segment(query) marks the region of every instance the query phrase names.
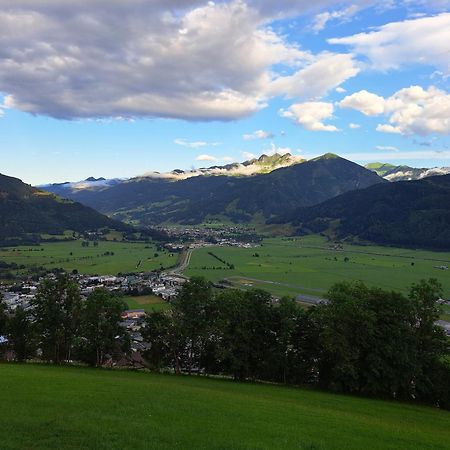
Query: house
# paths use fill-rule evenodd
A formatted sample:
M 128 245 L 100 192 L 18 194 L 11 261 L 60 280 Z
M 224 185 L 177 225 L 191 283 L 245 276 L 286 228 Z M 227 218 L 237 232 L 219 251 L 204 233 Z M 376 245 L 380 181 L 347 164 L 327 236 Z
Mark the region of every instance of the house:
M 121 315 L 122 319 L 135 319 L 144 318 L 146 315 L 146 313 L 144 309 L 136 309 L 132 310 L 128 310 L 124 311 Z

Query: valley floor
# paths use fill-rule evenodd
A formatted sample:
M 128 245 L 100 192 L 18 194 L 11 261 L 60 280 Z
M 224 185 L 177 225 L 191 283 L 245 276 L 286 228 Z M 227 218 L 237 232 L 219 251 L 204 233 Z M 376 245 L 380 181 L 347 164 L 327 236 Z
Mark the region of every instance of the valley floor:
M 0 364 L 0 382 L 2 389 L 0 400 L 0 446 L 4 450 L 35 449 L 93 449 L 97 450 L 152 449 L 393 449 L 448 449 L 450 440 L 450 413 L 428 407 L 350 397 L 301 389 L 247 383 L 243 384 L 194 376 L 176 376 L 108 370 L 49 366 Z
M 288 295 L 292 296 L 301 295 L 321 298 L 335 282 L 361 280 L 367 284 L 385 289 L 397 290 L 406 293 L 412 284 L 422 279 L 435 278 L 443 285 L 445 298 L 450 298 L 450 269 L 450 256 L 450 252 L 437 252 L 370 245 L 364 246 L 344 243 L 342 247 L 330 245 L 325 238 L 318 236 L 307 236 L 294 238 L 276 238 L 264 239 L 262 247 L 249 249 L 229 247 L 204 248 L 193 250 L 189 265 L 184 274 L 188 276 L 200 275 L 212 281 L 225 280 L 236 286 L 245 288 L 254 287 L 265 289 L 278 296 Z M 213 256 L 211 252 L 233 266 L 232 270 Z

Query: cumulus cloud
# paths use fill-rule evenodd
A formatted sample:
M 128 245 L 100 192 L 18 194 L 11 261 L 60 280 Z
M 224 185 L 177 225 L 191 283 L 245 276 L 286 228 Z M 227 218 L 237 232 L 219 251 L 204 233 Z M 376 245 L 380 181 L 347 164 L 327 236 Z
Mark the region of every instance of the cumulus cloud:
M 254 132 L 249 134 L 245 134 L 243 135 L 243 139 L 248 141 L 249 140 L 265 139 L 269 139 L 274 137 L 274 133 L 262 130 L 257 130 Z
M 399 90 L 390 97 L 384 98 L 366 91 L 361 91 L 346 97 L 340 103 L 341 107 L 356 109 L 364 114 L 373 116 L 383 114 L 388 117 L 388 123 L 379 124 L 376 129 L 381 132 L 408 135 L 427 135 L 435 133 L 445 135 L 450 134 L 450 94 L 431 86 L 427 90 L 420 86 L 412 86 Z
M 332 5 L 332 0 L 319 0 L 312 5 L 299 1 L 231 0 L 214 3 L 196 0 L 124 0 L 62 1 L 3 0 L 0 15 L 0 92 L 6 92 L 8 105 L 34 114 L 41 114 L 63 119 L 117 117 L 164 117 L 191 120 L 233 120 L 247 116 L 265 107 L 273 95 L 297 96 L 307 99 L 323 95 L 357 73 L 359 69 L 351 55 L 330 53 L 314 55 L 287 42 L 284 37 L 269 27 L 275 19 Z
M 450 12 L 435 15 L 386 24 L 372 31 L 361 33 L 346 37 L 329 39 L 328 43 L 350 46 L 353 52 L 365 56 L 369 61 L 373 68 L 379 70 L 396 69 L 405 64 L 426 64 L 438 68 L 445 74 L 450 74 Z
M 337 93 L 344 93 L 346 92 L 346 88 L 345 90 L 344 88 L 339 86 L 340 87 L 338 87 L 335 89 Z
M 359 111 L 368 116 L 378 115 L 383 113 L 385 101 L 384 98 L 377 95 L 364 90 L 358 92 L 351 95 L 347 96 L 339 103 L 340 107 L 344 108 L 348 108 L 355 109 Z
M 401 134 L 401 132 L 399 128 L 388 124 L 378 124 L 376 128 L 376 131 L 393 134 Z
M 359 129 L 360 127 L 360 125 L 359 124 L 351 123 L 349 125 L 350 130 L 351 129 Z
M 185 139 L 178 138 L 174 140 L 174 143 L 178 145 L 196 149 L 203 147 L 210 146 L 217 146 L 221 144 L 218 142 L 195 141 L 189 141 Z
M 334 107 L 332 103 L 322 102 L 307 102 L 303 103 L 294 104 L 286 110 L 280 110 L 281 117 L 285 117 L 290 119 L 304 128 L 311 131 L 322 131 L 333 132 L 340 131 L 333 125 L 327 125 L 323 123 L 324 120 L 332 118 L 333 116 Z

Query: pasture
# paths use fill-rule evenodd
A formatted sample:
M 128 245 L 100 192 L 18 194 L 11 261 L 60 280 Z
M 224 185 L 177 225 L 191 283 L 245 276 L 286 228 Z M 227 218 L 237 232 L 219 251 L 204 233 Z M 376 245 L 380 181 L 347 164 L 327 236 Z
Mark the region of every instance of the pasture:
M 389 247 L 344 244 L 342 249 L 333 249 L 325 239 L 319 236 L 307 236 L 295 238 L 273 238 L 265 239 L 262 246 L 250 249 L 230 247 L 220 247 L 196 249 L 192 253 L 189 266 L 184 273 L 189 276 L 200 275 L 212 281 L 226 280 L 235 286 L 246 287 L 257 287 L 265 289 L 276 295 L 295 295 L 300 293 L 319 297 L 323 296 L 332 284 L 341 281 L 361 280 L 368 284 L 386 289 L 398 290 L 406 293 L 411 284 L 425 278 L 435 277 L 444 285 L 444 295 L 450 299 L 450 270 L 440 269 L 439 266 L 450 266 L 450 253 L 405 249 Z M 232 270 L 209 253 L 211 252 L 233 266 Z
M 166 268 L 176 264 L 177 256 L 166 251 L 158 251 L 155 243 L 125 242 L 99 241 L 96 247 L 92 243 L 87 247 L 82 246 L 82 240 L 46 243 L 36 246 L 0 247 L 0 260 L 10 263 L 14 263 L 28 267 L 35 266 L 41 266 L 47 269 L 62 268 L 68 271 L 75 269 L 84 274 L 96 274 L 100 275 L 149 271 L 156 270 L 162 266 Z
M 147 449 L 303 449 L 313 450 L 354 449 L 406 450 L 447 449 L 450 441 L 449 412 L 427 407 L 359 398 L 281 386 L 244 383 L 193 376 L 179 376 L 109 370 L 39 365 L 0 364 L 0 381 L 2 388 L 0 399 L 0 441 L 2 450 L 94 449 L 98 450 Z
M 161 311 L 166 309 L 170 307 L 170 304 L 162 299 L 163 298 L 153 295 L 144 295 L 142 296 L 127 296 L 123 297 L 123 299 L 127 305 L 129 309 L 142 309 L 148 312 Z

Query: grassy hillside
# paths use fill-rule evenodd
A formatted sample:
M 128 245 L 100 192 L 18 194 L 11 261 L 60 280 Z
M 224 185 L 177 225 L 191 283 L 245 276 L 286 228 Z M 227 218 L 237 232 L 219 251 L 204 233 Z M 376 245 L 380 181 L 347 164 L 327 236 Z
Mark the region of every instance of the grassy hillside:
M 416 181 L 404 181 L 374 185 L 367 188 L 345 193 L 315 206 L 297 209 L 276 220 L 282 223 L 290 223 L 298 228 L 300 234 L 326 232 L 341 238 L 352 236 L 368 241 L 383 244 L 421 248 L 450 249 L 450 175 L 431 177 Z
M 181 377 L 113 371 L 30 365 L 4 365 L 0 366 L 0 382 L 2 386 L 0 441 L 2 450 L 23 449 L 94 449 L 98 450 L 149 449 L 366 449 L 446 449 L 450 440 L 450 413 L 431 408 L 341 396 L 299 389 L 249 384 L 236 384 L 230 381 L 212 380 L 195 377 Z
M 0 174 L 0 241 L 8 242 L 9 239 L 21 238 L 23 241 L 28 239 L 35 240 L 39 238 L 29 235 L 39 235 L 43 233 L 60 234 L 67 230 L 82 232 L 106 227 L 119 230 L 129 230 L 130 228 L 105 216 L 90 208 L 69 200 L 64 200 L 54 195 L 29 186 L 18 179 L 6 176 Z

